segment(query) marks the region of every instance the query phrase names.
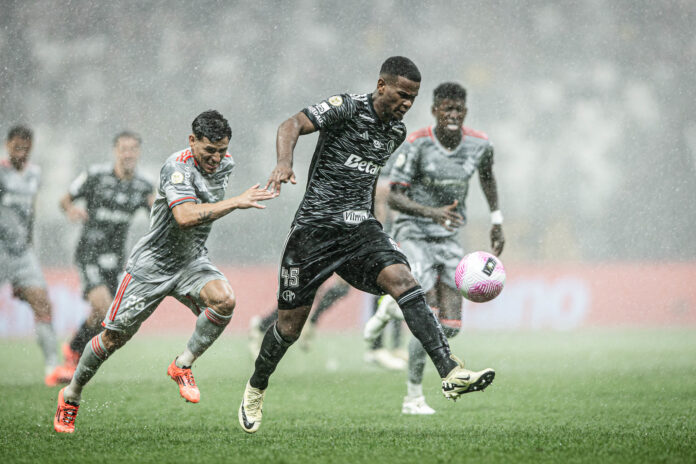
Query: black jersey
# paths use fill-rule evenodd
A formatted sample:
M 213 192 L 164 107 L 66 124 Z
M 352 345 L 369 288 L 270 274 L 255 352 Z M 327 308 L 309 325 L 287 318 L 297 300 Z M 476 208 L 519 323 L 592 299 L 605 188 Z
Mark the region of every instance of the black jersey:
M 125 242 L 132 217 L 139 208 L 149 209 L 148 197 L 154 192 L 153 184 L 138 174 L 128 180 L 122 180 L 115 175 L 113 165 L 96 165 L 79 175 L 70 186 L 69 194 L 72 200 L 84 197 L 88 214 L 76 252 L 76 260 L 80 263 L 88 263 L 96 261 L 111 261 L 99 264 L 107 267 L 117 267 L 121 269 L 125 260 L 124 251 Z
M 406 136 L 406 127 L 401 121 L 393 120 L 387 123 L 380 120 L 374 110 L 371 95 L 342 94 L 334 96 L 302 110 L 320 132 L 319 138 L 310 167 L 306 191 L 292 225 L 308 225 L 339 228 L 353 228 L 368 219 L 373 219 L 373 193 L 380 171 L 396 148 L 401 145 Z

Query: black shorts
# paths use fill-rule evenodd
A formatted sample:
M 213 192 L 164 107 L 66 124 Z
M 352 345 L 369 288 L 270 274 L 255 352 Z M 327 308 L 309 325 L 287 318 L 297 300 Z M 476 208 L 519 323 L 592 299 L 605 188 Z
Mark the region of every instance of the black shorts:
M 120 267 L 110 268 L 101 267 L 98 263 L 87 263 L 78 261 L 77 265 L 82 285 L 83 295 L 86 299 L 88 293 L 93 289 L 99 286 L 103 285 L 107 287 L 114 297 L 119 284 L 122 272 Z
M 278 309 L 292 309 L 302 306 L 310 306 L 319 286 L 335 272 L 353 287 L 366 292 L 378 295 L 385 293 L 377 284 L 377 278 L 382 269 L 390 265 L 400 263 L 408 265 L 407 259 L 394 240 L 383 231 L 381 226 L 376 220 L 367 220 L 355 228 L 343 230 L 306 226 L 297 226 L 292 229 L 285 244 L 279 275 Z

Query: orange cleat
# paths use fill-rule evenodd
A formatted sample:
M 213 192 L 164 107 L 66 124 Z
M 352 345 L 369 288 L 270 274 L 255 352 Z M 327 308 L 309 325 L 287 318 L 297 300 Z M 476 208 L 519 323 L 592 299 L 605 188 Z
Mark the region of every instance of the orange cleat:
M 57 433 L 73 433 L 75 430 L 75 424 L 76 416 L 80 405 L 74 405 L 64 401 L 64 392 L 65 388 L 60 390 L 58 397 L 58 406 L 54 421 L 54 428 Z
M 61 384 L 66 384 L 70 382 L 75 371 L 76 368 L 65 365 L 54 367 L 52 372 L 47 375 L 44 379 L 46 386 L 52 387 Z
M 200 400 L 200 392 L 196 384 L 190 368 L 178 368 L 176 365 L 174 360 L 168 367 L 167 373 L 179 386 L 180 395 L 187 401 L 193 403 L 198 403 Z
M 75 367 L 76 368 L 80 358 L 80 353 L 73 351 L 68 343 L 64 343 L 62 346 L 62 351 L 65 361 L 64 365 L 67 367 L 72 367 L 74 371 Z

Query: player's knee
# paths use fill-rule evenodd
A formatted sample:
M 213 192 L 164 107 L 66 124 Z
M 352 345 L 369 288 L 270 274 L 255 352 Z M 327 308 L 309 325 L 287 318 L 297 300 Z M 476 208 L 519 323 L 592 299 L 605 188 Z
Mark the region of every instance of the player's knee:
M 449 339 L 456 337 L 460 331 L 461 327 L 461 323 L 458 321 L 444 321 L 440 320 L 444 335 Z
M 213 306 L 216 312 L 223 316 L 228 316 L 232 315 L 234 309 L 236 304 L 236 300 L 233 292 L 231 292 L 219 302 Z
M 117 332 L 112 330 L 106 329 L 102 334 L 101 339 L 107 352 L 111 353 L 125 345 L 132 336 L 133 335 L 123 332 Z
M 295 342 L 299 339 L 302 330 L 302 326 L 295 323 L 286 321 L 282 322 L 279 320 L 276 324 L 276 329 L 278 333 L 286 343 L 291 344 Z
M 418 285 L 419 285 L 406 265 L 400 264 L 389 266 L 383 269 L 378 276 L 377 283 L 386 291 L 395 298 L 396 298 L 404 292 Z

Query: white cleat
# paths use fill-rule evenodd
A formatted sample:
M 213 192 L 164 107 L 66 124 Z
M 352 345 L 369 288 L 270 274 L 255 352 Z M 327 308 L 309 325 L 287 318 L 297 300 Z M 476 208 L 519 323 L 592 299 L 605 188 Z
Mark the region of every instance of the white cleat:
M 433 415 L 436 411 L 429 406 L 425 401 L 424 396 L 414 397 L 406 396 L 403 401 L 402 408 L 402 413 L 412 415 Z
M 239 410 L 238 415 L 239 422 L 243 430 L 248 433 L 255 433 L 260 426 L 262 418 L 262 409 L 265 391 L 253 387 L 248 383 L 247 383 Z
M 463 394 L 478 391 L 482 391 L 491 384 L 495 376 L 495 371 L 490 368 L 479 371 L 471 371 L 464 368 L 464 364 L 455 356 L 451 354 L 451 359 L 457 362 L 458 366 L 451 370 L 446 377 L 442 379 L 442 390 L 443 394 L 446 398 L 456 400 Z
M 385 328 L 389 321 L 393 319 L 399 320 L 403 320 L 403 315 L 396 301 L 390 295 L 386 295 L 380 298 L 378 308 L 375 313 L 366 323 L 363 334 L 364 338 L 367 342 L 371 342 L 375 340 Z
M 255 316 L 250 320 L 249 329 L 249 337 L 248 348 L 251 355 L 254 359 L 258 356 L 265 333 L 260 329 L 260 326 L 262 319 L 260 316 Z
M 407 369 L 407 362 L 394 356 L 386 349 L 381 348 L 374 350 L 369 350 L 365 352 L 364 357 L 365 362 L 375 364 L 385 369 L 399 371 Z

